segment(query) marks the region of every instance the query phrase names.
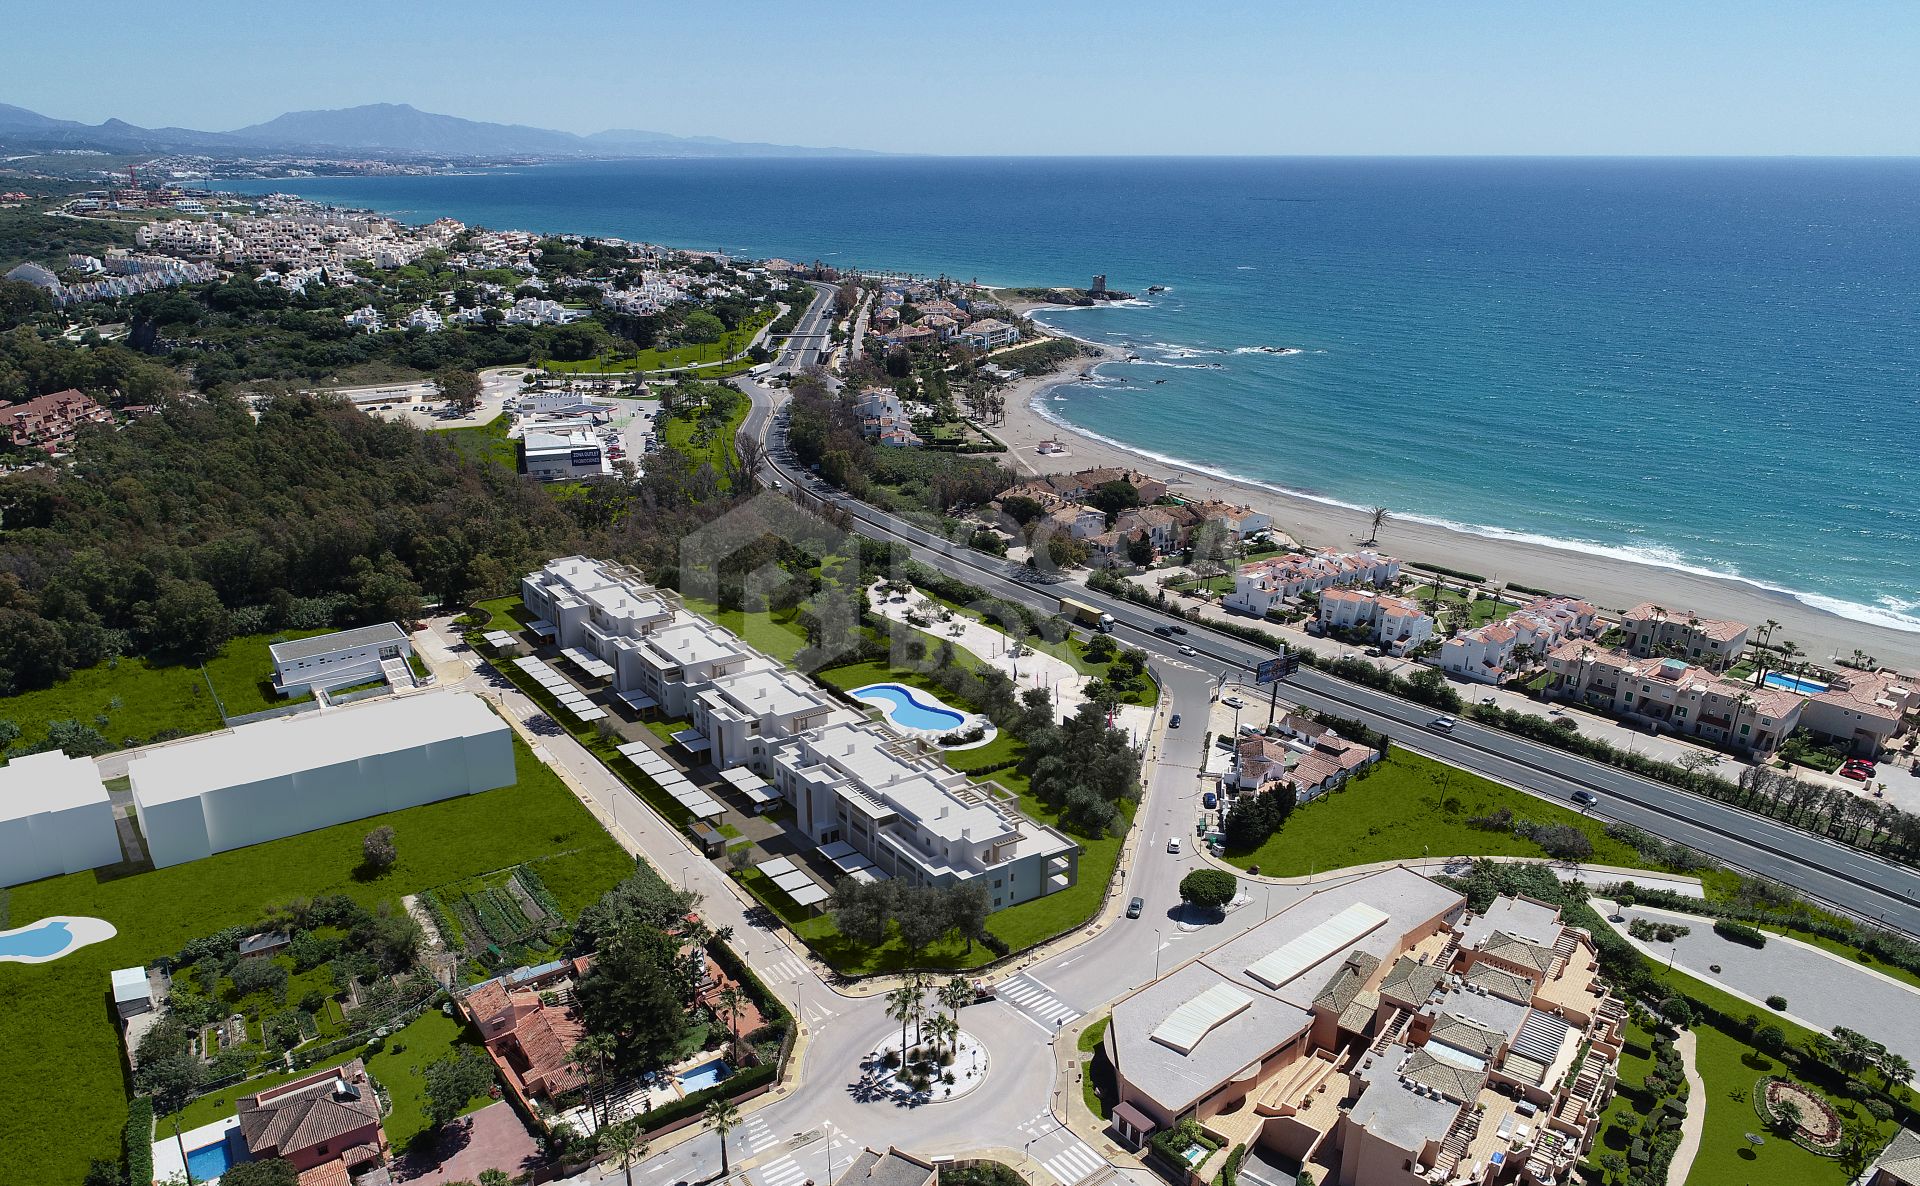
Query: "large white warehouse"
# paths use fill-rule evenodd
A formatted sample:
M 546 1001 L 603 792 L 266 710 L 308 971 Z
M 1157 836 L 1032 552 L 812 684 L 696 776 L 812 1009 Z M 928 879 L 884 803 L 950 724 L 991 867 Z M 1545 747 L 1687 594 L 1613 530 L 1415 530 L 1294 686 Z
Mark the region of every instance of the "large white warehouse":
M 108 795 L 92 759 L 70 758 L 58 750 L 17 757 L 0 769 L 0 886 L 9 886 L 51 876 L 84 871 L 123 859 Z
M 163 748 L 133 761 L 128 768 L 136 808 L 154 866 L 165 867 L 221 852 L 398 809 L 510 785 L 516 780 L 510 728 L 473 694 L 429 693 L 245 725 L 226 733 Z

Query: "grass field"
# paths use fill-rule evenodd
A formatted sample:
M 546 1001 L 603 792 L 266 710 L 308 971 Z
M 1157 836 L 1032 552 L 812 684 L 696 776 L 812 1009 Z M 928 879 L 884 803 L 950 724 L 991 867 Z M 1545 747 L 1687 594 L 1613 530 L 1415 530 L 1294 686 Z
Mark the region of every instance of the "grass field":
M 1446 588 L 1441 591 L 1439 600 L 1444 610 L 1451 609 L 1457 613 L 1464 607 L 1467 619 L 1466 628 L 1474 628 L 1504 618 L 1514 611 L 1517 606 L 1487 598 L 1470 602 L 1454 588 Z M 1424 608 L 1428 607 L 1433 591 L 1431 585 L 1420 585 L 1404 596 Z
M 516 740 L 518 785 L 343 824 L 158 870 L 108 880 L 91 872 L 43 880 L 9 890 L 12 926 L 54 913 L 99 917 L 117 927 L 117 937 L 44 965 L 0 964 L 0 1049 L 33 1053 L 34 1074 L 10 1076 L 0 1086 L 0 1181 L 79 1181 L 94 1156 L 118 1160 L 127 1104 L 118 1039 L 105 998 L 110 969 L 139 965 L 177 950 L 191 938 L 255 921 L 264 907 L 300 896 L 342 892 L 368 904 L 533 859 L 566 853 L 569 857 L 541 865 L 542 879 L 571 915 L 630 872 L 633 863 L 549 769 Z M 396 830 L 399 859 L 388 873 L 366 880 L 357 878 L 364 833 L 383 824 Z
M 1543 823 L 1571 824 L 1586 833 L 1594 845 L 1590 863 L 1645 868 L 1646 862 L 1633 847 L 1607 836 L 1601 822 L 1467 772 L 1395 747 L 1370 775 L 1301 806 L 1273 836 L 1253 852 L 1227 853 L 1228 862 L 1243 869 L 1258 865 L 1262 875 L 1291 876 L 1380 861 L 1461 855 L 1544 857 L 1538 844 L 1507 832 L 1486 831 L 1469 826 L 1468 820 L 1506 806 L 1517 816 Z
M 682 595 L 686 608 L 727 629 L 751 647 L 790 666 L 796 655 L 806 644 L 805 633 L 798 623 L 798 610 L 780 612 L 721 610 L 716 603 Z
M 519 466 L 517 442 L 507 435 L 512 425 L 512 416 L 503 413 L 484 426 L 436 430 L 444 433 L 455 449 L 475 461 L 492 461 L 513 472 L 518 472 Z
M 724 423 L 715 427 L 705 440 L 695 440 L 699 417 L 684 418 L 676 412 L 672 417 L 656 421 L 656 429 L 661 443 L 689 457 L 697 468 L 703 462 L 710 465 L 724 489 L 736 456 L 735 438 L 751 407 L 750 401 L 743 397 L 736 400 L 730 414 Z
M 97 729 L 116 749 L 143 742 L 168 729 L 190 734 L 222 728 L 222 718 L 208 682 L 232 717 L 292 703 L 271 693 L 272 661 L 267 649 L 272 643 L 325 632 L 314 629 L 245 636 L 227 641 L 221 653 L 205 662 L 206 675 L 194 664 L 157 665 L 142 657 L 110 660 L 79 671 L 55 686 L 0 699 L 0 719 L 10 719 L 22 729 L 20 744 L 31 745 L 45 738 L 50 722 L 71 719 Z
M 767 308 L 750 317 L 739 329 L 725 333 L 717 342 L 666 349 L 651 349 L 632 355 L 571 361 L 550 361 L 542 365 L 546 370 L 557 373 L 587 374 L 648 372 L 698 366 L 698 377 L 718 377 L 745 369 L 752 364 L 746 360 L 740 360 L 733 371 L 707 364 L 722 363 L 745 350 L 755 334 L 773 319 L 774 309 Z

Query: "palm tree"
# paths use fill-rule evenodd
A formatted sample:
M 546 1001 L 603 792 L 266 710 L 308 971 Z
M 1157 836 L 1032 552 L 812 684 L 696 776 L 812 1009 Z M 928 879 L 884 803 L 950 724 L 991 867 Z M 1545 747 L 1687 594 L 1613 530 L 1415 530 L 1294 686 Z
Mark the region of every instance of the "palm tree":
M 615 1159 L 624 1171 L 627 1186 L 632 1186 L 632 1165 L 646 1159 L 650 1151 L 650 1144 L 641 1126 L 640 1117 L 631 1117 L 626 1120 L 601 1129 L 599 1146 L 602 1153 Z
M 1886 1052 L 1879 1057 L 1877 1065 L 1886 1083 L 1889 1093 L 1893 1091 L 1896 1085 L 1903 1085 L 1913 1080 L 1914 1068 L 1908 1059 L 1896 1053 Z
M 617 1055 L 617 1041 L 612 1034 L 599 1033 L 587 1036 L 575 1044 L 569 1051 L 569 1061 L 574 1067 L 583 1071 L 588 1077 L 590 1112 L 596 1081 L 604 1089 L 608 1060 Z M 605 1127 L 607 1118 L 603 1112 L 596 1114 L 601 1127 Z M 601 1100 L 603 1108 L 607 1102 L 603 1091 Z
M 907 1052 L 907 1026 L 909 1021 L 917 1018 L 920 1014 L 922 990 L 920 978 L 917 974 L 886 996 L 887 1016 L 901 1021 L 901 1060 L 905 1064 Z
M 738 1019 L 747 1001 L 747 997 L 736 984 L 729 984 L 716 996 L 716 1004 L 728 1021 L 731 1042 L 730 1049 L 734 1062 L 738 1064 L 740 1057 L 740 1036 L 738 1030 Z
M 730 1164 L 726 1140 L 728 1132 L 739 1123 L 740 1114 L 732 1101 L 723 1097 L 709 1101 L 705 1109 L 704 1119 L 718 1133 L 722 1160 L 722 1178 L 730 1175 Z
M 957 1050 L 958 1023 L 950 1016 L 936 1014 L 927 1022 L 927 1027 L 932 1037 L 936 1056 L 942 1046 L 952 1042 L 953 1048 Z
M 1390 518 L 1389 510 L 1383 506 L 1375 506 L 1369 509 L 1369 538 L 1363 542 L 1367 544 L 1377 543 L 1377 538 L 1380 531 Z
M 974 1000 L 974 989 L 972 984 L 966 977 L 955 976 L 939 989 L 939 1003 L 948 1009 L 957 1031 L 959 1010 Z

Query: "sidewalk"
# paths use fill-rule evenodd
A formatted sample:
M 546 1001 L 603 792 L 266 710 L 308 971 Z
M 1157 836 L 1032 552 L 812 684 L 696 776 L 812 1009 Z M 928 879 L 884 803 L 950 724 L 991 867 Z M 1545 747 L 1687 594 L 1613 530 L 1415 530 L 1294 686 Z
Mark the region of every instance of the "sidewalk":
M 1675 1047 L 1682 1060 L 1685 1077 L 1689 1089 L 1687 1110 L 1681 1125 L 1681 1140 L 1669 1164 L 1667 1180 L 1669 1186 L 1683 1186 L 1702 1142 L 1707 1105 L 1706 1087 L 1697 1067 L 1696 1036 L 1690 1029 L 1681 1031 L 1675 1042 Z

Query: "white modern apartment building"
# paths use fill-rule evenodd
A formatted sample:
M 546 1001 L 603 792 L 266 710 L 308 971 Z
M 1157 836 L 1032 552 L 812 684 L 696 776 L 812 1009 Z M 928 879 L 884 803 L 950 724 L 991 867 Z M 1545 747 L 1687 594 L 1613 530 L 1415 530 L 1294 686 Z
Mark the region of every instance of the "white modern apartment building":
M 80 872 L 121 861 L 122 853 L 109 796 L 92 758 L 70 758 L 58 749 L 16 757 L 0 768 L 0 888 L 48 877 Z
M 1415 603 L 1406 599 L 1365 589 L 1334 588 L 1324 591 L 1320 598 L 1318 620 L 1323 632 L 1339 629 L 1363 628 L 1394 655 L 1402 655 L 1433 637 L 1434 621 Z
M 676 619 L 676 611 L 644 583 L 637 572 L 612 563 L 577 555 L 556 559 L 520 580 L 523 606 L 536 617 L 535 631 L 552 635 L 559 646 L 585 649 L 606 662 L 617 663 L 612 647 L 616 640 L 637 638 Z
M 990 350 L 1019 341 L 1020 332 L 1017 327 L 995 318 L 984 318 L 967 326 L 960 335 L 966 344 L 978 350 Z
M 1304 593 L 1317 593 L 1335 586 L 1371 585 L 1377 588 L 1387 587 L 1400 577 L 1401 561 L 1370 551 L 1347 553 L 1324 551 L 1307 554 L 1297 553 L 1260 560 L 1241 566 L 1235 576 L 1235 589 L 1222 600 L 1225 607 L 1260 616 L 1285 603 L 1298 600 Z
M 839 720 L 857 719 L 857 713 L 842 707 L 806 677 L 758 656 L 740 672 L 715 678 L 690 696 L 690 722 L 710 748 L 710 762 L 719 770 L 744 765 L 766 778 L 771 772 L 770 753 L 774 743 Z
M 963 775 L 933 760 L 912 756 L 901 743 L 864 724 L 840 723 L 792 738 L 772 750 L 772 782 L 795 808 L 799 826 L 820 846 L 844 841 L 872 861 L 882 873 L 919 885 L 942 886 L 984 878 L 992 910 L 1014 905 L 1071 886 L 1077 878 L 1078 845 L 1060 833 L 998 805 Z
M 476 695 L 447 692 L 379 700 L 347 708 L 263 721 L 154 750 L 130 762 L 128 770 L 136 812 L 154 865 L 164 867 L 234 849 L 403 808 L 512 785 L 516 779 L 511 730 Z
M 390 661 L 406 662 L 413 654 L 410 636 L 395 623 L 390 622 L 273 644 L 268 649 L 274 665 L 274 688 L 281 696 L 308 695 L 383 678 L 383 665 Z

